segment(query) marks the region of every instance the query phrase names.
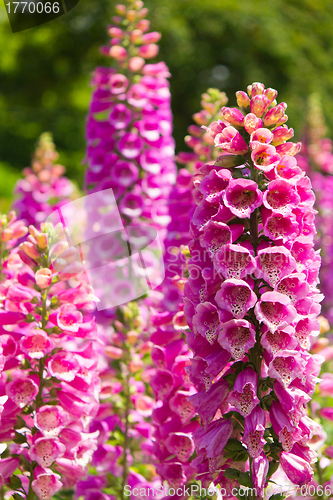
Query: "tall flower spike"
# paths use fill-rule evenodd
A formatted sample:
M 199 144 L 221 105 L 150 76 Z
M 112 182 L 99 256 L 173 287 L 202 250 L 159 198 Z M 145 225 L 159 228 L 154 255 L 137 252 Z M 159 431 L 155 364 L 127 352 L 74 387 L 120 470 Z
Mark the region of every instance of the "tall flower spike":
M 130 0 L 125 5 L 116 5 L 117 14 L 108 28 L 110 45 L 102 48 L 102 53 L 108 57 L 112 67 L 97 67 L 92 80 L 93 90 L 86 127 L 87 142 L 85 188 L 88 193 L 101 193 L 107 189 L 112 189 L 124 229 L 118 240 L 107 234 L 109 239 L 91 250 L 90 257 L 96 261 L 96 268 L 100 266 L 99 259 L 108 248 L 123 249 L 125 235 L 130 235 L 129 248 L 133 241 L 138 247 L 147 232 L 148 236 L 157 232 L 159 239 L 163 242 L 169 220 L 167 201 L 172 186 L 176 179 L 176 166 L 174 160 L 174 141 L 172 137 L 172 115 L 170 106 L 169 71 L 164 62 L 154 63 L 149 62 L 158 54 L 159 33 L 149 31 L 149 21 L 145 18 L 148 11 L 141 0 Z M 116 479 L 112 486 L 115 497 L 124 498 L 124 485 L 138 483 L 134 469 L 136 462 L 151 463 L 152 441 L 152 427 L 144 419 L 150 416 L 154 408 L 153 394 L 148 384 L 154 370 L 143 371 L 144 363 L 151 349 L 150 333 L 146 325 L 150 306 L 156 308 L 160 302 L 161 293 L 152 293 L 145 301 L 133 302 L 147 292 L 131 296 L 136 275 L 147 276 L 149 264 L 153 274 L 148 276 L 151 285 L 159 263 L 151 251 L 152 263 L 145 262 L 145 267 L 136 259 L 140 253 L 132 251 L 133 266 L 122 274 L 120 268 L 116 266 L 106 273 L 103 267 L 98 278 L 103 284 L 101 288 L 103 297 L 108 285 L 111 295 L 117 287 L 125 290 L 123 302 L 126 306 L 101 311 L 96 315 L 105 347 L 101 351 L 101 357 L 104 353 L 102 376 L 104 408 L 91 430 L 103 430 L 93 458 L 93 463 L 102 480 L 108 485 L 107 473 L 111 468 Z M 163 399 L 172 388 L 174 379 L 167 369 L 150 384 Z M 100 213 L 98 209 L 91 212 L 91 228 L 100 227 Z M 114 434 L 122 432 L 122 447 L 113 447 Z M 169 448 L 176 448 L 175 439 L 168 441 Z M 139 442 L 143 453 L 138 457 L 136 451 Z M 185 396 L 176 403 L 184 405 Z M 111 416 L 118 418 L 111 425 Z M 117 401 L 115 406 L 114 397 L 115 393 Z
M 0 459 L 0 470 L 7 465 L 7 474 L 2 476 L 3 482 L 12 493 L 30 498 L 50 499 L 60 488 L 70 488 L 87 473 L 87 466 L 97 445 L 97 433 L 89 433 L 87 427 L 99 410 L 98 396 L 100 389 L 100 381 L 98 375 L 98 356 L 94 343 L 96 326 L 91 313 L 94 308 L 94 296 L 85 281 L 81 266 L 77 265 L 76 272 L 66 273 L 68 255 L 79 260 L 76 249 L 67 249 L 56 260 L 52 259 L 55 249 L 64 238 L 63 225 L 42 224 L 40 232 L 33 226 L 29 226 L 30 236 L 20 246 L 9 250 L 2 245 L 1 301 L 0 309 L 2 366 L 1 388 L 3 396 L 1 440 L 8 442 L 9 457 Z M 27 228 L 11 214 L 1 218 L 3 231 L 12 227 L 13 236 L 23 236 Z M 10 458 L 20 461 L 20 474 L 17 474 L 18 464 L 13 468 L 6 463 Z M 57 271 L 57 260 L 61 260 L 63 273 L 67 278 Z M 13 245 L 16 240 L 7 240 L 6 245 Z
M 33 224 L 37 227 L 46 220 L 51 213 L 75 195 L 75 188 L 72 182 L 64 176 L 65 171 L 65 167 L 57 163 L 58 155 L 50 133 L 43 133 L 39 139 L 31 162 L 31 166 L 23 170 L 24 178 L 18 181 L 14 191 L 17 197 L 13 205 L 18 217 L 24 220 L 27 225 Z
M 304 131 L 304 139 L 302 151 L 297 157 L 299 164 L 311 179 L 316 196 L 316 202 L 315 207 L 318 212 L 316 219 L 316 226 L 317 230 L 316 241 L 316 248 L 321 250 L 322 264 L 320 272 L 320 287 L 325 296 L 323 303 L 323 312 L 326 318 L 332 323 L 333 321 L 333 294 L 331 284 L 332 277 L 333 239 L 332 211 L 333 205 L 332 197 L 333 183 L 333 149 L 332 140 L 325 137 L 326 129 L 322 108 L 319 100 L 317 94 L 312 94 L 309 98 L 308 105 L 309 109 L 306 127 Z
M 306 415 L 305 406 L 314 390 L 322 359 L 307 353 L 313 336 L 319 334 L 316 318 L 320 311 L 319 303 L 322 298 L 317 289 L 320 258 L 314 251 L 313 194 L 310 181 L 300 169 L 294 157 L 301 145 L 288 142 L 294 132 L 283 125 L 287 120 L 285 103 L 277 104 L 275 100 L 277 93 L 274 89 L 266 89 L 262 83 L 254 83 L 244 92 L 236 93 L 240 109 L 222 108 L 223 120 L 206 128 L 222 153 L 214 164 L 210 163 L 201 166 L 195 178 L 194 198 L 197 204 L 191 223 L 192 240 L 189 246 L 188 272 L 189 276 L 184 288 L 185 300 L 184 312 L 191 332 L 187 332 L 187 341 L 193 352 L 189 374 L 199 394 L 191 397 L 205 426 L 194 433 L 198 457 L 193 463 L 200 475 L 224 487 L 236 479 L 242 484 L 256 487 L 258 498 L 262 498 L 264 489 L 273 470 L 281 463 L 289 478 L 298 485 L 310 481 L 313 455 L 304 453 L 301 458 L 293 458 L 295 442 L 300 441 L 304 447 L 313 434 L 314 424 Z M 219 446 L 218 428 L 231 424 L 223 450 Z M 210 242 L 215 237 L 214 231 L 221 234 L 221 243 L 216 250 Z M 226 383 L 229 389 L 228 393 L 216 389 Z M 206 401 L 213 401 L 208 414 Z M 212 422 L 207 428 L 207 415 Z

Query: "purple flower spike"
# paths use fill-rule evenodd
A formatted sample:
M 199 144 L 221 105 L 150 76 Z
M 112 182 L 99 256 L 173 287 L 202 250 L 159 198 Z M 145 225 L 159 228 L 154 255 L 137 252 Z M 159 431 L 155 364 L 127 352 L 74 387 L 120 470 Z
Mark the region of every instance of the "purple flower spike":
M 264 498 L 264 490 L 272 474 L 272 465 L 279 464 L 279 454 L 286 460 L 292 455 L 294 471 L 287 476 L 298 485 L 311 478 L 310 467 L 317 455 L 309 445 L 314 436 L 322 437 L 321 428 L 307 416 L 306 406 L 313 395 L 324 356 L 308 353 L 311 346 L 319 353 L 322 339 L 314 344 L 313 339 L 320 331 L 319 315 L 323 296 L 316 287 L 319 282 L 320 254 L 313 248 L 316 235 L 314 197 L 310 181 L 297 163 L 300 144 L 289 142 L 295 132 L 287 126 L 286 103 L 276 104 L 277 91 L 257 82 L 247 87 L 247 93 L 241 91 L 236 94 L 239 110 L 223 105 L 220 116 L 210 123 L 206 110 L 197 116 L 206 133 L 204 137 L 224 152 L 215 162 L 203 160 L 193 178 L 195 207 L 190 227 L 189 257 L 187 263 L 189 276 L 184 288 L 184 313 L 191 332 L 186 331 L 187 341 L 193 353 L 189 373 L 198 393 L 190 397 L 201 420 L 202 429 L 195 431 L 199 439 L 195 439 L 197 458 L 192 462 L 203 484 L 214 484 L 226 489 L 227 496 L 233 496 L 232 488 L 242 481 L 229 478 L 229 468 L 239 468 L 234 439 L 245 445 L 240 455 L 251 463 L 243 468 L 259 499 Z M 225 419 L 233 426 L 232 438 L 221 455 L 207 453 L 212 426 Z M 202 154 L 202 143 L 197 129 L 191 129 L 188 144 Z M 284 451 L 271 454 L 277 434 Z M 218 393 L 227 381 L 230 395 Z M 331 348 L 322 353 L 330 360 Z M 326 391 L 332 394 L 331 383 Z M 324 411 L 331 419 L 331 412 Z M 297 477 L 298 466 L 301 478 Z
M 224 282 L 215 297 L 218 306 L 231 312 L 235 319 L 242 319 L 247 313 L 257 302 L 257 297 L 248 284 L 244 280 L 229 279 Z
M 252 212 L 262 204 L 262 194 L 257 184 L 253 181 L 245 179 L 236 179 L 230 181 L 223 194 L 223 200 L 225 204 L 231 211 L 235 215 L 241 218 L 249 218 Z

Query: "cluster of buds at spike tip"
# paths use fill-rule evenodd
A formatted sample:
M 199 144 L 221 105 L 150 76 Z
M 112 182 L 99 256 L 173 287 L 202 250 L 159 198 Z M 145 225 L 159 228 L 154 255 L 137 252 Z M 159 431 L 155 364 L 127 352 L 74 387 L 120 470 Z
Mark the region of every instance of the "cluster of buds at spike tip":
M 52 137 L 49 133 L 43 133 L 40 137 L 31 162 L 31 166 L 24 169 L 23 172 L 24 178 L 18 181 L 15 188 L 16 199 L 13 206 L 19 217 L 24 220 L 27 225 L 31 224 L 37 227 L 50 215 L 52 211 L 58 208 L 74 195 L 75 188 L 72 182 L 64 176 L 65 171 L 65 167 L 57 163 L 58 155 L 53 142 Z
M 0 325 L 1 363 L 1 442 L 8 443 L 1 450 L 0 468 L 2 485 L 6 491 L 28 498 L 51 499 L 60 488 L 70 488 L 87 473 L 87 465 L 97 445 L 98 432 L 89 432 L 89 425 L 99 410 L 98 396 L 101 387 L 97 369 L 98 359 L 94 344 L 96 328 L 92 313 L 95 307 L 95 297 L 85 281 L 76 248 L 68 248 L 61 225 L 41 224 L 41 231 L 30 225 L 28 238 L 18 247 L 12 249 L 3 262 L 3 278 L 1 283 Z M 20 237 L 24 235 L 22 223 L 13 222 L 21 229 Z
M 309 179 L 298 166 L 294 156 L 301 146 L 288 141 L 294 132 L 286 126 L 286 103 L 276 104 L 277 91 L 255 82 L 244 92 L 236 92 L 238 108 L 222 108 L 222 119 L 205 128 L 223 154 L 214 163 L 202 166 L 195 178 L 197 208 L 191 222 L 192 240 L 189 247 L 191 256 L 188 261 L 189 278 L 185 286 L 185 315 L 191 331 L 187 333 L 187 342 L 193 353 L 189 374 L 198 392 L 194 407 L 201 417 L 202 427 L 193 434 L 198 457 L 192 463 L 205 485 L 213 482 L 229 489 L 236 483 L 255 487 L 260 499 L 268 479 L 280 464 L 292 482 L 300 485 L 311 481 L 314 455 L 309 452 L 308 442 L 321 428 L 308 417 L 305 406 L 314 391 L 323 357 L 309 353 L 312 337 L 318 335 L 320 327 L 317 318 L 322 297 L 317 288 L 320 256 L 314 249 L 314 196 Z
M 188 134 L 185 138 L 185 142 L 188 147 L 194 151 L 190 152 L 179 152 L 176 158 L 178 163 L 188 170 L 194 172 L 204 164 L 216 159 L 218 154 L 214 144 L 214 138 L 201 127 L 208 126 L 212 123 L 222 118 L 221 107 L 226 105 L 228 101 L 226 94 L 214 88 L 210 88 L 201 97 L 201 110 L 193 115 L 193 119 L 195 123 L 188 127 Z
M 86 127 L 87 143 L 87 169 L 85 183 L 88 192 L 97 191 L 112 188 L 121 214 L 126 224 L 141 218 L 148 219 L 158 228 L 165 227 L 167 223 L 165 201 L 175 180 L 176 168 L 174 161 L 174 141 L 172 137 L 172 115 L 170 106 L 169 73 L 165 63 L 148 64 L 145 60 L 156 56 L 158 51 L 156 43 L 160 37 L 160 33 L 148 32 L 150 22 L 144 19 L 147 12 L 141 1 L 133 1 L 127 9 L 122 5 L 117 6 L 119 15 L 113 18 L 115 25 L 109 27 L 111 48 L 103 49 L 103 53 L 111 57 L 115 66 L 108 68 L 100 67 L 96 69 L 92 82 L 94 88 Z

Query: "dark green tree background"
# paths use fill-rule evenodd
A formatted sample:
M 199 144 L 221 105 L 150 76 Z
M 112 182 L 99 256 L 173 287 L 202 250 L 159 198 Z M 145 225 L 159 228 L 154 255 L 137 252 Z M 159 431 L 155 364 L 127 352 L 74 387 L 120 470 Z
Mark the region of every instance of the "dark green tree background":
M 146 5 L 150 10 L 151 29 L 163 32 L 159 58 L 165 60 L 172 73 L 171 85 L 175 135 L 177 150 L 183 149 L 183 139 L 192 114 L 200 108 L 200 94 L 211 85 L 227 92 L 231 106 L 235 104 L 234 92 L 245 87 L 253 81 L 260 81 L 279 90 L 279 100 L 288 102 L 289 123 L 299 137 L 307 111 L 307 99 L 310 93 L 317 92 L 321 98 L 329 130 L 333 132 L 333 1 L 327 0 L 147 0 Z M 99 54 L 99 46 L 107 42 L 106 25 L 110 24 L 116 2 L 112 0 L 80 0 L 79 4 L 68 14 L 47 24 L 18 33 L 12 34 L 3 4 L 0 8 L 0 196 L 10 198 L 13 184 L 23 168 L 28 165 L 37 137 L 44 131 L 52 132 L 63 163 L 67 168 L 68 175 L 81 185 L 84 168 L 82 164 L 85 146 L 84 131 L 85 117 L 90 96 L 89 79 L 96 64 L 108 64 L 108 60 Z

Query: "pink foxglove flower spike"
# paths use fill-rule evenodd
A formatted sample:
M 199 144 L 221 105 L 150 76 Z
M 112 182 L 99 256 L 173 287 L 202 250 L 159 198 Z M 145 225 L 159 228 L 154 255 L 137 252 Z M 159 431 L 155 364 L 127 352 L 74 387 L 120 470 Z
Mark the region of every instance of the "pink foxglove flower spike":
M 237 92 L 237 101 L 240 109 L 222 107 L 223 118 L 216 125 L 207 128 L 221 154 L 216 162 L 201 166 L 195 180 L 197 207 L 192 217 L 188 265 L 189 277 L 185 286 L 185 313 L 191 332 L 187 333 L 188 343 L 193 352 L 189 374 L 199 394 L 191 397 L 201 418 L 202 428 L 193 432 L 198 456 L 193 463 L 199 475 L 216 484 L 231 486 L 235 480 L 244 485 L 257 488 L 257 498 L 262 498 L 267 481 L 280 463 L 290 479 L 299 486 L 311 480 L 313 455 L 306 444 L 318 430 L 307 416 L 304 404 L 309 400 L 314 390 L 322 358 L 308 353 L 312 337 L 319 334 L 318 317 L 322 298 L 317 289 L 320 258 L 314 250 L 314 197 L 310 181 L 299 169 L 294 157 L 301 145 L 288 142 L 294 132 L 283 125 L 287 120 L 285 103 L 276 104 L 277 91 L 255 82 L 244 92 Z M 208 428 L 205 400 L 213 389 L 223 383 L 228 383 L 229 393 L 216 391 L 215 416 L 210 415 Z M 210 242 L 214 237 L 213 227 L 220 223 L 226 238 L 216 250 Z M 294 455 L 298 441 L 305 447 L 302 456 Z M 299 247 L 306 249 L 307 260 L 303 256 Z M 215 358 L 223 361 L 213 369 Z

